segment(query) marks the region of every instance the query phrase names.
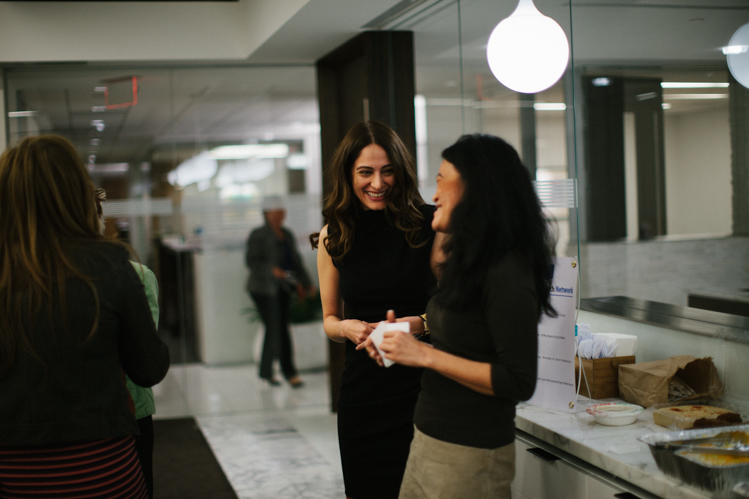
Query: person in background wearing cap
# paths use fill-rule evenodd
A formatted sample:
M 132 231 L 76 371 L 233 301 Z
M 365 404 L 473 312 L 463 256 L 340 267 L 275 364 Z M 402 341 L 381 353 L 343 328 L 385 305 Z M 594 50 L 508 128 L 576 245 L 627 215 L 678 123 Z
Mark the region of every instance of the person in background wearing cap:
M 265 335 L 259 371 L 259 377 L 272 386 L 280 385 L 273 372 L 273 360 L 278 357 L 283 375 L 294 389 L 304 385 L 298 374 L 293 357 L 293 348 L 289 328 L 289 314 L 291 295 L 296 292 L 301 301 L 309 294 L 314 295 L 316 291 L 304 266 L 292 232 L 283 226 L 286 215 L 286 211 L 281 198 L 277 195 L 264 198 L 262 205 L 265 225 L 252 231 L 248 239 L 245 261 L 250 270 L 250 274 L 247 284 L 247 290 L 255 303 L 265 326 Z

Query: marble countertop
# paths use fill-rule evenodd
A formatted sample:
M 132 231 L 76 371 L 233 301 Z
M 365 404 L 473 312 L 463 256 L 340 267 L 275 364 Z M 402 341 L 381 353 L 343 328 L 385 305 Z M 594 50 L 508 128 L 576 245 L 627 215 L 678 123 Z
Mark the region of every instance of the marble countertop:
M 585 412 L 589 406 L 599 403 L 619 401 L 618 399 L 593 400 L 580 396 L 574 413 L 559 411 L 543 407 L 522 403 L 517 406 L 516 427 L 521 430 L 570 454 L 657 496 L 667 499 L 703 499 L 712 497 L 710 493 L 681 483 L 663 474 L 658 468 L 647 445 L 636 438 L 656 432 L 666 432 L 670 430 L 654 423 L 652 409 L 646 410 L 639 415 L 635 423 L 625 426 L 605 426 L 596 423 L 593 417 Z

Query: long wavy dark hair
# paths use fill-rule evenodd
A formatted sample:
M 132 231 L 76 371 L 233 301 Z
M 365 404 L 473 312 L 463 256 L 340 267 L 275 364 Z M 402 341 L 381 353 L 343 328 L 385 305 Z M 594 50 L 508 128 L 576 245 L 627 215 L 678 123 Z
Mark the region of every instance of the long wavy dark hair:
M 446 259 L 441 266 L 440 290 L 435 299 L 446 308 L 460 308 L 477 301 L 482 293 L 487 269 L 510 252 L 518 252 L 526 258 L 531 266 L 540 319 L 542 312 L 555 317 L 556 313 L 550 302 L 552 237 L 530 178 L 515 149 L 501 138 L 488 135 L 465 135 L 442 152 L 442 157 L 456 167 L 464 186 L 462 198 L 453 209 L 448 226 L 449 235 L 443 247 Z
M 97 308 L 90 333 L 95 331 L 98 320 L 98 298 L 92 280 L 77 269 L 71 257 L 75 243 L 104 241 L 99 229 L 100 223 L 95 204 L 95 188 L 74 146 L 66 139 L 51 134 L 22 139 L 18 146 L 7 149 L 0 157 L 0 265 L 0 379 L 12 368 L 18 349 L 28 353 L 44 364 L 35 351 L 27 329 L 47 302 L 50 315 L 52 309 L 51 300 L 54 295 L 58 296 L 65 314 L 65 282 L 68 277 L 81 278 L 93 292 Z
M 372 144 L 382 147 L 394 169 L 395 181 L 388 196 L 390 200 L 385 208 L 386 216 L 398 229 L 404 232 L 404 237 L 412 247 L 422 246 L 426 241 L 418 241 L 418 233 L 423 224 L 424 218 L 418 208 L 425 203 L 419 193 L 414 159 L 396 133 L 389 126 L 373 120 L 356 124 L 349 130 L 334 154 L 329 173 L 331 177 L 332 190 L 325 200 L 322 213 L 328 225 L 327 239 L 323 242 L 328 252 L 334 260 L 339 260 L 351 249 L 356 228 L 355 223 L 356 212 L 360 203 L 353 190 L 353 166 L 364 148 Z M 316 241 L 314 234 L 311 238 L 314 247 Z

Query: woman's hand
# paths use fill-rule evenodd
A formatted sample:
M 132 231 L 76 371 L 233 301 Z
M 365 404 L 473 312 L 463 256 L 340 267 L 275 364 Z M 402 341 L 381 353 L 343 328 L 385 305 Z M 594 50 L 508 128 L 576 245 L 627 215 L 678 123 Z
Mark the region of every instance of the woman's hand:
M 286 277 L 286 273 L 281 267 L 275 266 L 273 267 L 272 268 L 272 273 L 275 278 L 279 280 L 284 280 Z
M 398 318 L 395 317 L 395 313 L 391 308 L 387 313 L 385 322 L 393 323 L 398 322 L 409 322 L 409 331 L 411 335 L 424 333 L 424 323 L 420 316 L 409 316 Z M 372 328 L 376 328 L 380 323 L 370 323 Z M 372 343 L 370 339 L 367 345 L 364 346 L 367 347 Z
M 369 336 L 374 329 L 369 323 L 358 320 L 343 320 L 338 323 L 338 330 L 341 337 L 348 339 L 358 346 L 368 340 Z
M 317 292 L 316 288 L 313 286 L 305 287 L 302 283 L 297 283 L 296 290 L 299 302 L 304 302 L 308 297 L 313 298 L 316 296 Z
M 360 350 L 366 348 L 368 354 L 379 366 L 383 367 L 384 364 L 380 355 L 371 338 L 372 337 L 367 337 L 366 341 L 360 344 L 356 348 L 356 350 Z M 395 313 L 392 309 L 387 311 L 386 316 L 386 322 L 392 323 L 397 321 L 395 317 Z M 373 329 L 377 327 L 380 323 L 368 323 Z
M 412 316 L 396 319 L 394 310 L 388 310 L 386 317 L 386 321 L 390 323 L 399 322 L 408 322 L 410 334 L 406 335 L 414 339 L 411 335 L 419 332 L 423 332 L 424 328 L 423 322 L 419 316 Z M 372 342 L 371 338 L 367 338 L 367 340 L 357 346 L 357 350 L 365 348 L 371 358 L 375 360 L 380 366 L 384 366 L 382 358 L 377 349 Z M 369 324 L 374 328 L 380 323 Z M 385 335 L 386 337 L 389 333 L 387 331 Z M 403 334 L 401 331 L 397 333 Z M 388 360 L 392 357 L 388 356 Z
M 402 365 L 413 367 L 427 367 L 433 348 L 430 344 L 419 341 L 410 334 L 405 334 L 399 331 L 386 331 L 382 342 L 380 348 L 388 359 Z
M 395 319 L 395 314 L 393 310 L 388 310 L 388 318 L 385 322 L 392 322 L 390 323 L 399 322 L 405 322 L 409 323 L 409 331 L 411 335 L 422 333 L 424 333 L 424 323 L 420 316 L 408 316 Z M 380 323 L 369 323 L 374 329 Z M 392 320 L 390 315 L 392 312 Z

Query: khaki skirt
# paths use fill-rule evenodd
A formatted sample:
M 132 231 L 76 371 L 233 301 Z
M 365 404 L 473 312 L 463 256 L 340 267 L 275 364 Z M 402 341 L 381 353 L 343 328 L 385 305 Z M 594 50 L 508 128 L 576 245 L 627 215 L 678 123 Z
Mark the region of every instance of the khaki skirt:
M 511 499 L 510 486 L 515 474 L 515 443 L 494 449 L 486 449 L 464 446 L 446 442 L 430 437 L 415 429 L 399 499 L 431 499 L 478 498 Z

